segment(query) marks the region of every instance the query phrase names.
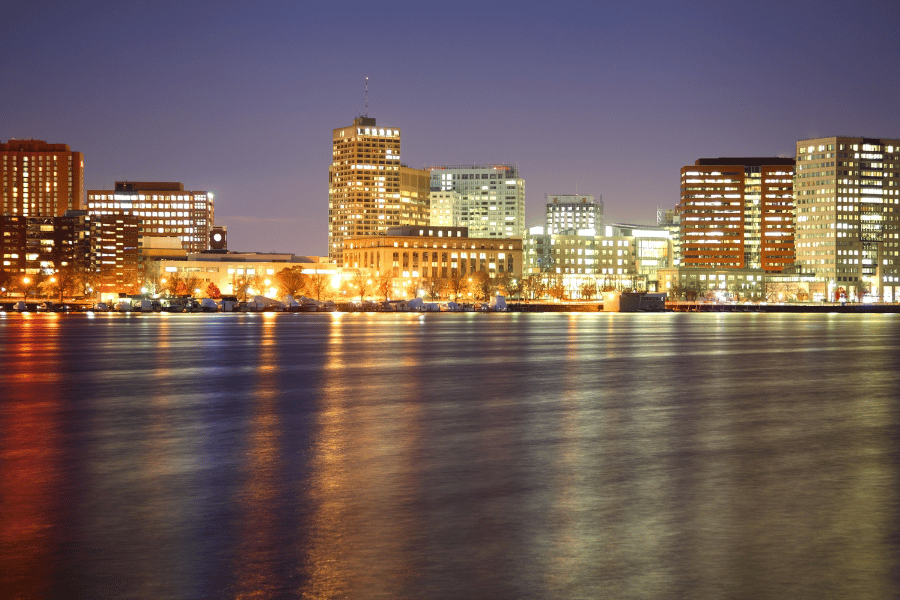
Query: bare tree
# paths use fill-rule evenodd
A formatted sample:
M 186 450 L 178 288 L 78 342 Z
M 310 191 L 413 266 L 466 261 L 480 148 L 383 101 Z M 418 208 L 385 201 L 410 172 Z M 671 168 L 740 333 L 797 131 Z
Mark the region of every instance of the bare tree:
M 393 277 L 391 272 L 385 271 L 377 276 L 376 284 L 379 295 L 383 298 L 385 302 L 389 301 L 390 294 L 393 288 Z
M 586 300 L 590 300 L 595 297 L 598 291 L 597 284 L 596 280 L 592 279 L 588 279 L 584 281 L 580 287 L 580 291 L 582 298 Z
M 372 285 L 371 275 L 365 270 L 360 269 L 355 271 L 351 276 L 350 283 L 351 289 L 358 294 L 361 303 L 368 295 Z
M 423 280 L 423 286 L 431 301 L 439 300 L 444 289 L 445 283 L 443 280 L 436 278 L 428 278 Z
M 558 274 L 549 281 L 549 287 L 548 292 L 550 296 L 559 301 L 563 300 L 567 295 L 562 275 Z
M 419 293 L 420 285 L 420 281 L 416 279 L 411 279 L 406 285 L 406 294 L 410 297 L 418 297 Z
M 531 291 L 531 295 L 532 299 L 541 299 L 546 295 L 547 287 L 547 281 L 543 273 L 531 275 L 528 280 L 528 284 Z
M 473 290 L 477 298 L 485 302 L 489 301 L 495 289 L 494 283 L 491 277 L 486 272 L 480 271 L 479 272 L 473 273 L 471 278 Z
M 525 287 L 525 281 L 521 278 L 513 278 L 508 282 L 507 289 L 509 293 L 510 297 L 520 300 L 524 291 Z
M 314 296 L 317 301 L 321 301 L 322 297 L 330 285 L 330 280 L 328 275 L 320 272 L 316 272 L 308 277 L 307 286 L 309 293 Z
M 498 293 L 504 296 L 510 296 L 509 288 L 512 278 L 507 272 L 503 272 L 496 275 L 493 282 L 494 287 L 497 292 Z
M 469 284 L 468 278 L 462 275 L 458 271 L 453 270 L 451 277 L 445 280 L 445 286 L 453 296 L 453 300 L 455 301 L 468 290 Z

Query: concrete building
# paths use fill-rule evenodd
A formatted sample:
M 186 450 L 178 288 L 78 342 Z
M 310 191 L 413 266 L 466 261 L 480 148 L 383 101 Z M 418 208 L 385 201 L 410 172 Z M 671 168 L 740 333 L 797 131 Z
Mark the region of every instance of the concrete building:
M 453 226 L 467 228 L 471 238 L 507 238 L 520 237 L 524 234 L 525 192 L 525 181 L 520 178 L 517 165 L 507 164 L 490 165 L 442 165 L 425 167 L 431 173 L 431 192 L 455 192 L 460 195 L 453 198 Z
M 83 206 L 84 190 L 84 158 L 82 152 L 73 152 L 67 144 L 52 144 L 39 140 L 13 140 L 0 144 L 0 170 L 2 174 L 2 186 L 0 192 L 3 215 L 19 215 L 28 217 L 43 216 L 61 216 L 70 210 L 81 210 Z
M 794 185 L 797 212 L 796 261 L 803 273 L 813 274 L 821 283 L 827 299 L 856 298 L 865 294 L 888 301 L 900 301 L 900 182 L 900 139 L 888 139 L 837 136 L 797 141 L 797 167 Z
M 11 275 L 20 274 L 34 275 L 39 274 L 51 275 L 56 271 L 63 268 L 71 268 L 80 273 L 90 267 L 90 227 L 85 211 L 67 211 L 63 216 L 34 216 L 8 215 L 0 217 L 0 256 L 2 260 L 1 269 Z
M 522 276 L 522 240 L 514 238 L 508 239 L 471 238 L 466 227 L 406 227 L 390 228 L 382 235 L 363 236 L 346 240 L 345 263 L 348 269 L 369 269 L 376 275 L 387 273 L 394 278 L 413 279 L 449 279 L 469 276 L 473 273 L 483 272 L 492 277 L 508 276 L 517 278 Z
M 96 215 L 90 218 L 91 230 L 91 261 L 95 290 L 105 297 L 113 297 L 119 293 L 135 294 L 140 291 L 141 278 L 139 240 L 140 220 L 136 215 L 119 213 Z
M 560 234 L 571 235 L 578 231 L 593 230 L 598 234 L 603 230 L 603 210 L 602 197 L 598 202 L 592 195 L 547 195 L 546 220 L 547 229 L 550 234 Z
M 214 218 L 214 194 L 204 191 L 186 191 L 182 183 L 176 182 L 116 182 L 114 190 L 92 190 L 88 192 L 87 209 L 90 216 L 121 215 L 138 217 L 140 223 L 139 236 L 161 235 L 178 237 L 187 252 L 199 252 L 208 249 Z
M 759 300 L 764 298 L 766 272 L 762 269 L 738 269 L 731 267 L 708 269 L 697 267 L 672 267 L 658 270 L 659 291 L 667 294 L 670 300 L 703 300 L 736 301 Z
M 400 164 L 401 130 L 396 128 L 377 126 L 375 117 L 362 116 L 354 119 L 353 125 L 333 130 L 333 149 L 332 162 L 329 168 L 329 208 L 328 251 L 330 260 L 337 265 L 344 264 L 343 254 L 344 242 L 346 238 L 370 235 L 391 227 L 404 225 L 425 226 L 429 225 L 429 173 Z
M 668 228 L 644 225 L 628 224 L 612 224 L 604 228 L 605 237 L 621 237 L 632 240 L 634 250 L 635 266 L 636 274 L 643 276 L 649 283 L 658 281 L 657 270 L 673 266 L 673 243 Z
M 462 195 L 454 191 L 430 191 L 430 219 L 429 224 L 433 227 L 451 227 L 455 226 L 454 210 L 459 208 L 462 199 Z
M 183 260 L 160 260 L 149 274 L 148 283 L 158 289 L 165 288 L 165 279 L 176 276 L 186 280 L 195 279 L 195 290 L 189 291 L 199 296 L 206 295 L 210 284 L 214 284 L 223 295 L 247 296 L 260 295 L 281 299 L 276 275 L 284 269 L 295 268 L 305 275 L 324 275 L 331 279 L 339 274 L 339 268 L 324 257 L 313 257 L 279 253 L 235 253 L 205 252 L 190 254 Z
M 794 264 L 793 159 L 768 157 L 764 158 L 705 158 L 681 169 L 681 200 L 677 210 L 680 221 L 680 263 L 681 267 L 746 269 L 761 268 L 768 272 L 779 272 Z

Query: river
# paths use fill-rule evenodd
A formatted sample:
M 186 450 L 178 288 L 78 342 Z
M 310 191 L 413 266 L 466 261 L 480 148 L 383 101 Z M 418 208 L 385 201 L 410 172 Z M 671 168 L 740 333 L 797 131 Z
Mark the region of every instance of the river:
M 796 314 L 346 314 L 0 314 L 0 598 L 694 598 L 894 598 L 900 595 L 900 370 L 900 315 Z

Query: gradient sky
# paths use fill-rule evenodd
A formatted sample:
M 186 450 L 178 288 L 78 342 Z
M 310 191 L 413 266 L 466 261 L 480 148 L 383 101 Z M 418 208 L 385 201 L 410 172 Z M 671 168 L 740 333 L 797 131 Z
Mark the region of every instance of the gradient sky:
M 368 112 L 381 125 L 402 129 L 402 161 L 414 167 L 436 164 L 517 163 L 526 184 L 526 226 L 542 224 L 546 194 L 580 193 L 603 196 L 607 222 L 654 223 L 656 207 L 672 208 L 679 197 L 679 169 L 704 156 L 794 156 L 796 140 L 834 134 L 900 138 L 900 2 L 529 2 L 525 1 L 435 2 L 215 2 L 162 0 L 101 2 L 6 1 L 0 31 L 0 138 L 39 138 L 84 152 L 86 189 L 111 189 L 115 181 L 182 181 L 186 188 L 216 193 L 216 223 L 228 226 L 230 250 L 327 255 L 327 193 L 332 131 L 364 113 L 364 80 L 370 77 Z

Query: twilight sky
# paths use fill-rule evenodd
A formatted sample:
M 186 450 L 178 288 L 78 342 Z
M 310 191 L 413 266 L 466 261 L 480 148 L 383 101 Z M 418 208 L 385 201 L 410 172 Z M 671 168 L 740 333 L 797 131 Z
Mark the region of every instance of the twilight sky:
M 216 193 L 216 223 L 228 226 L 230 250 L 327 255 L 327 193 L 332 129 L 345 126 L 364 111 L 364 79 L 369 76 L 369 117 L 402 130 L 402 161 L 416 168 L 434 164 L 517 163 L 526 184 L 526 226 L 542 224 L 546 194 L 578 193 L 603 195 L 607 222 L 654 223 L 656 207 L 672 208 L 678 201 L 680 168 L 703 156 L 794 156 L 796 140 L 833 134 L 900 138 L 900 4 L 894 1 L 838 2 L 539 2 L 494 0 L 445 2 L 365 1 L 214 2 L 165 0 L 85 2 L 31 0 L 6 2 L 0 29 L 0 138 L 38 138 L 84 152 L 86 189 L 110 189 L 116 180 L 184 182 L 186 188 Z

